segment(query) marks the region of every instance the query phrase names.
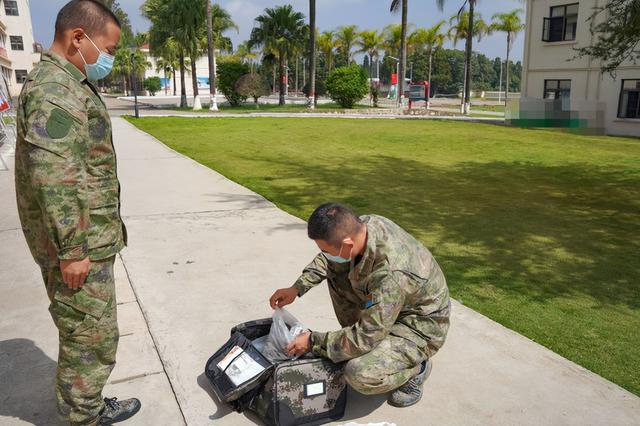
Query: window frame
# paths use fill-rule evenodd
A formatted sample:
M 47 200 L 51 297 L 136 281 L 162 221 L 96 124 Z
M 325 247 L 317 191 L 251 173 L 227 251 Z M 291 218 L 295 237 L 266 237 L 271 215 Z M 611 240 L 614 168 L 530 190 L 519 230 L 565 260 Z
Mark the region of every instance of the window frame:
M 575 41 L 577 38 L 577 21 L 576 24 L 576 28 L 573 34 L 573 38 L 567 38 L 566 35 L 568 17 L 576 17 L 576 22 L 579 14 L 579 3 L 577 2 L 567 4 L 551 6 L 549 9 L 549 16 L 543 18 L 543 22 L 542 41 L 549 43 Z M 555 19 L 562 19 L 562 34 L 560 39 L 551 39 L 551 22 Z M 578 12 L 567 16 L 567 9 L 572 6 L 578 6 Z M 553 16 L 553 9 L 564 8 L 563 14 L 558 16 Z
M 567 98 L 570 99 L 571 93 L 571 85 L 572 79 L 544 79 L 543 92 L 543 99 L 555 100 L 559 100 Z M 548 82 L 555 82 L 557 83 L 556 88 L 552 90 L 548 90 L 547 87 Z M 560 89 L 560 82 L 569 82 L 569 89 Z M 547 96 L 547 92 L 554 92 L 555 94 L 553 99 Z M 566 92 L 568 96 L 564 97 L 558 96 L 561 92 Z
M 18 35 L 9 35 L 9 42 L 12 51 L 24 51 L 24 39 L 22 36 Z M 14 38 L 16 39 L 14 42 Z M 18 47 L 13 47 L 16 46 Z
M 633 79 L 622 79 L 618 105 L 617 118 L 622 119 L 627 119 L 636 120 L 640 119 L 640 77 Z M 623 99 L 625 92 L 631 92 L 629 91 L 638 92 L 638 96 L 636 108 L 636 116 L 634 117 L 623 116 L 622 111 Z M 637 81 L 636 86 L 637 85 L 636 89 L 625 89 L 624 86 L 626 81 Z
M 18 84 L 23 84 L 26 82 L 28 75 L 28 70 L 24 69 L 15 69 L 14 71 L 17 85 Z M 19 76 L 18 78 L 19 73 L 23 74 L 22 82 Z
M 5 14 L 8 16 L 20 16 L 19 11 L 18 3 L 17 0 L 4 0 L 4 4 Z

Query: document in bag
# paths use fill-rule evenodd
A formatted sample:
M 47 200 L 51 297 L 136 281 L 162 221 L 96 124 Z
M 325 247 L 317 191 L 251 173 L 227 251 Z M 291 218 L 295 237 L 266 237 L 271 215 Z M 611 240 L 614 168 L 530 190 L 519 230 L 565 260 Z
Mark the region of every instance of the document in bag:
M 224 371 L 228 378 L 232 381 L 235 386 L 238 386 L 251 379 L 266 369 L 257 362 L 246 352 L 240 346 L 234 346 L 229 352 L 217 365 L 220 370 Z

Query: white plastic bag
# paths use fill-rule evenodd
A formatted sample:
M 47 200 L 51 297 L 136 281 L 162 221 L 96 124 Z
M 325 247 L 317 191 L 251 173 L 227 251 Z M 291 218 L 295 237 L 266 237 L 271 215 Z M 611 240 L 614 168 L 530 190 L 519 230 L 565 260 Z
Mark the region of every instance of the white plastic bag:
M 297 358 L 291 356 L 286 353 L 286 347 L 296 336 L 306 330 L 304 326 L 291 314 L 286 310 L 282 308 L 277 308 L 274 312 L 272 319 L 272 323 L 269 335 L 268 335 L 261 352 L 270 362 L 274 363 Z

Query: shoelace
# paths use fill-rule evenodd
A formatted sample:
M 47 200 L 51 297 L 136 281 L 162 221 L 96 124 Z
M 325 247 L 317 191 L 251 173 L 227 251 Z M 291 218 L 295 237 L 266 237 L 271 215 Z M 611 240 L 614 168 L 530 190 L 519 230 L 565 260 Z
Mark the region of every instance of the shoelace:
M 119 409 L 120 405 L 116 397 L 112 398 L 104 398 L 104 401 L 107 406 L 114 411 Z

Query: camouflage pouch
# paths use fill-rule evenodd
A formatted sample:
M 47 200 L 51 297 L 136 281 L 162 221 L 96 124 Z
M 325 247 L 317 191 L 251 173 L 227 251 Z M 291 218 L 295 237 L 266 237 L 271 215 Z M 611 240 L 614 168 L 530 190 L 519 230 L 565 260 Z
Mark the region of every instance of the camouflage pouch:
M 343 417 L 346 408 L 347 390 L 343 374 L 343 365 L 334 363 L 327 359 L 315 358 L 310 358 L 285 362 L 278 364 L 273 373 L 264 386 L 251 400 L 249 409 L 268 425 L 279 426 L 308 425 L 316 425 L 338 420 Z
M 273 365 L 252 346 L 251 341 L 268 334 L 271 326 L 271 318 L 241 324 L 231 329 L 231 338 L 206 362 L 205 373 L 219 399 L 228 403 L 238 412 L 249 410 L 255 413 L 265 424 L 275 426 L 318 425 L 342 418 L 346 407 L 347 393 L 346 383 L 343 374 L 344 364 L 336 364 L 327 359 L 306 357 Z M 257 362 L 264 366 L 265 370 L 257 376 L 238 386 L 233 385 L 218 367 L 218 363 L 225 357 L 234 346 L 239 346 L 244 350 Z

